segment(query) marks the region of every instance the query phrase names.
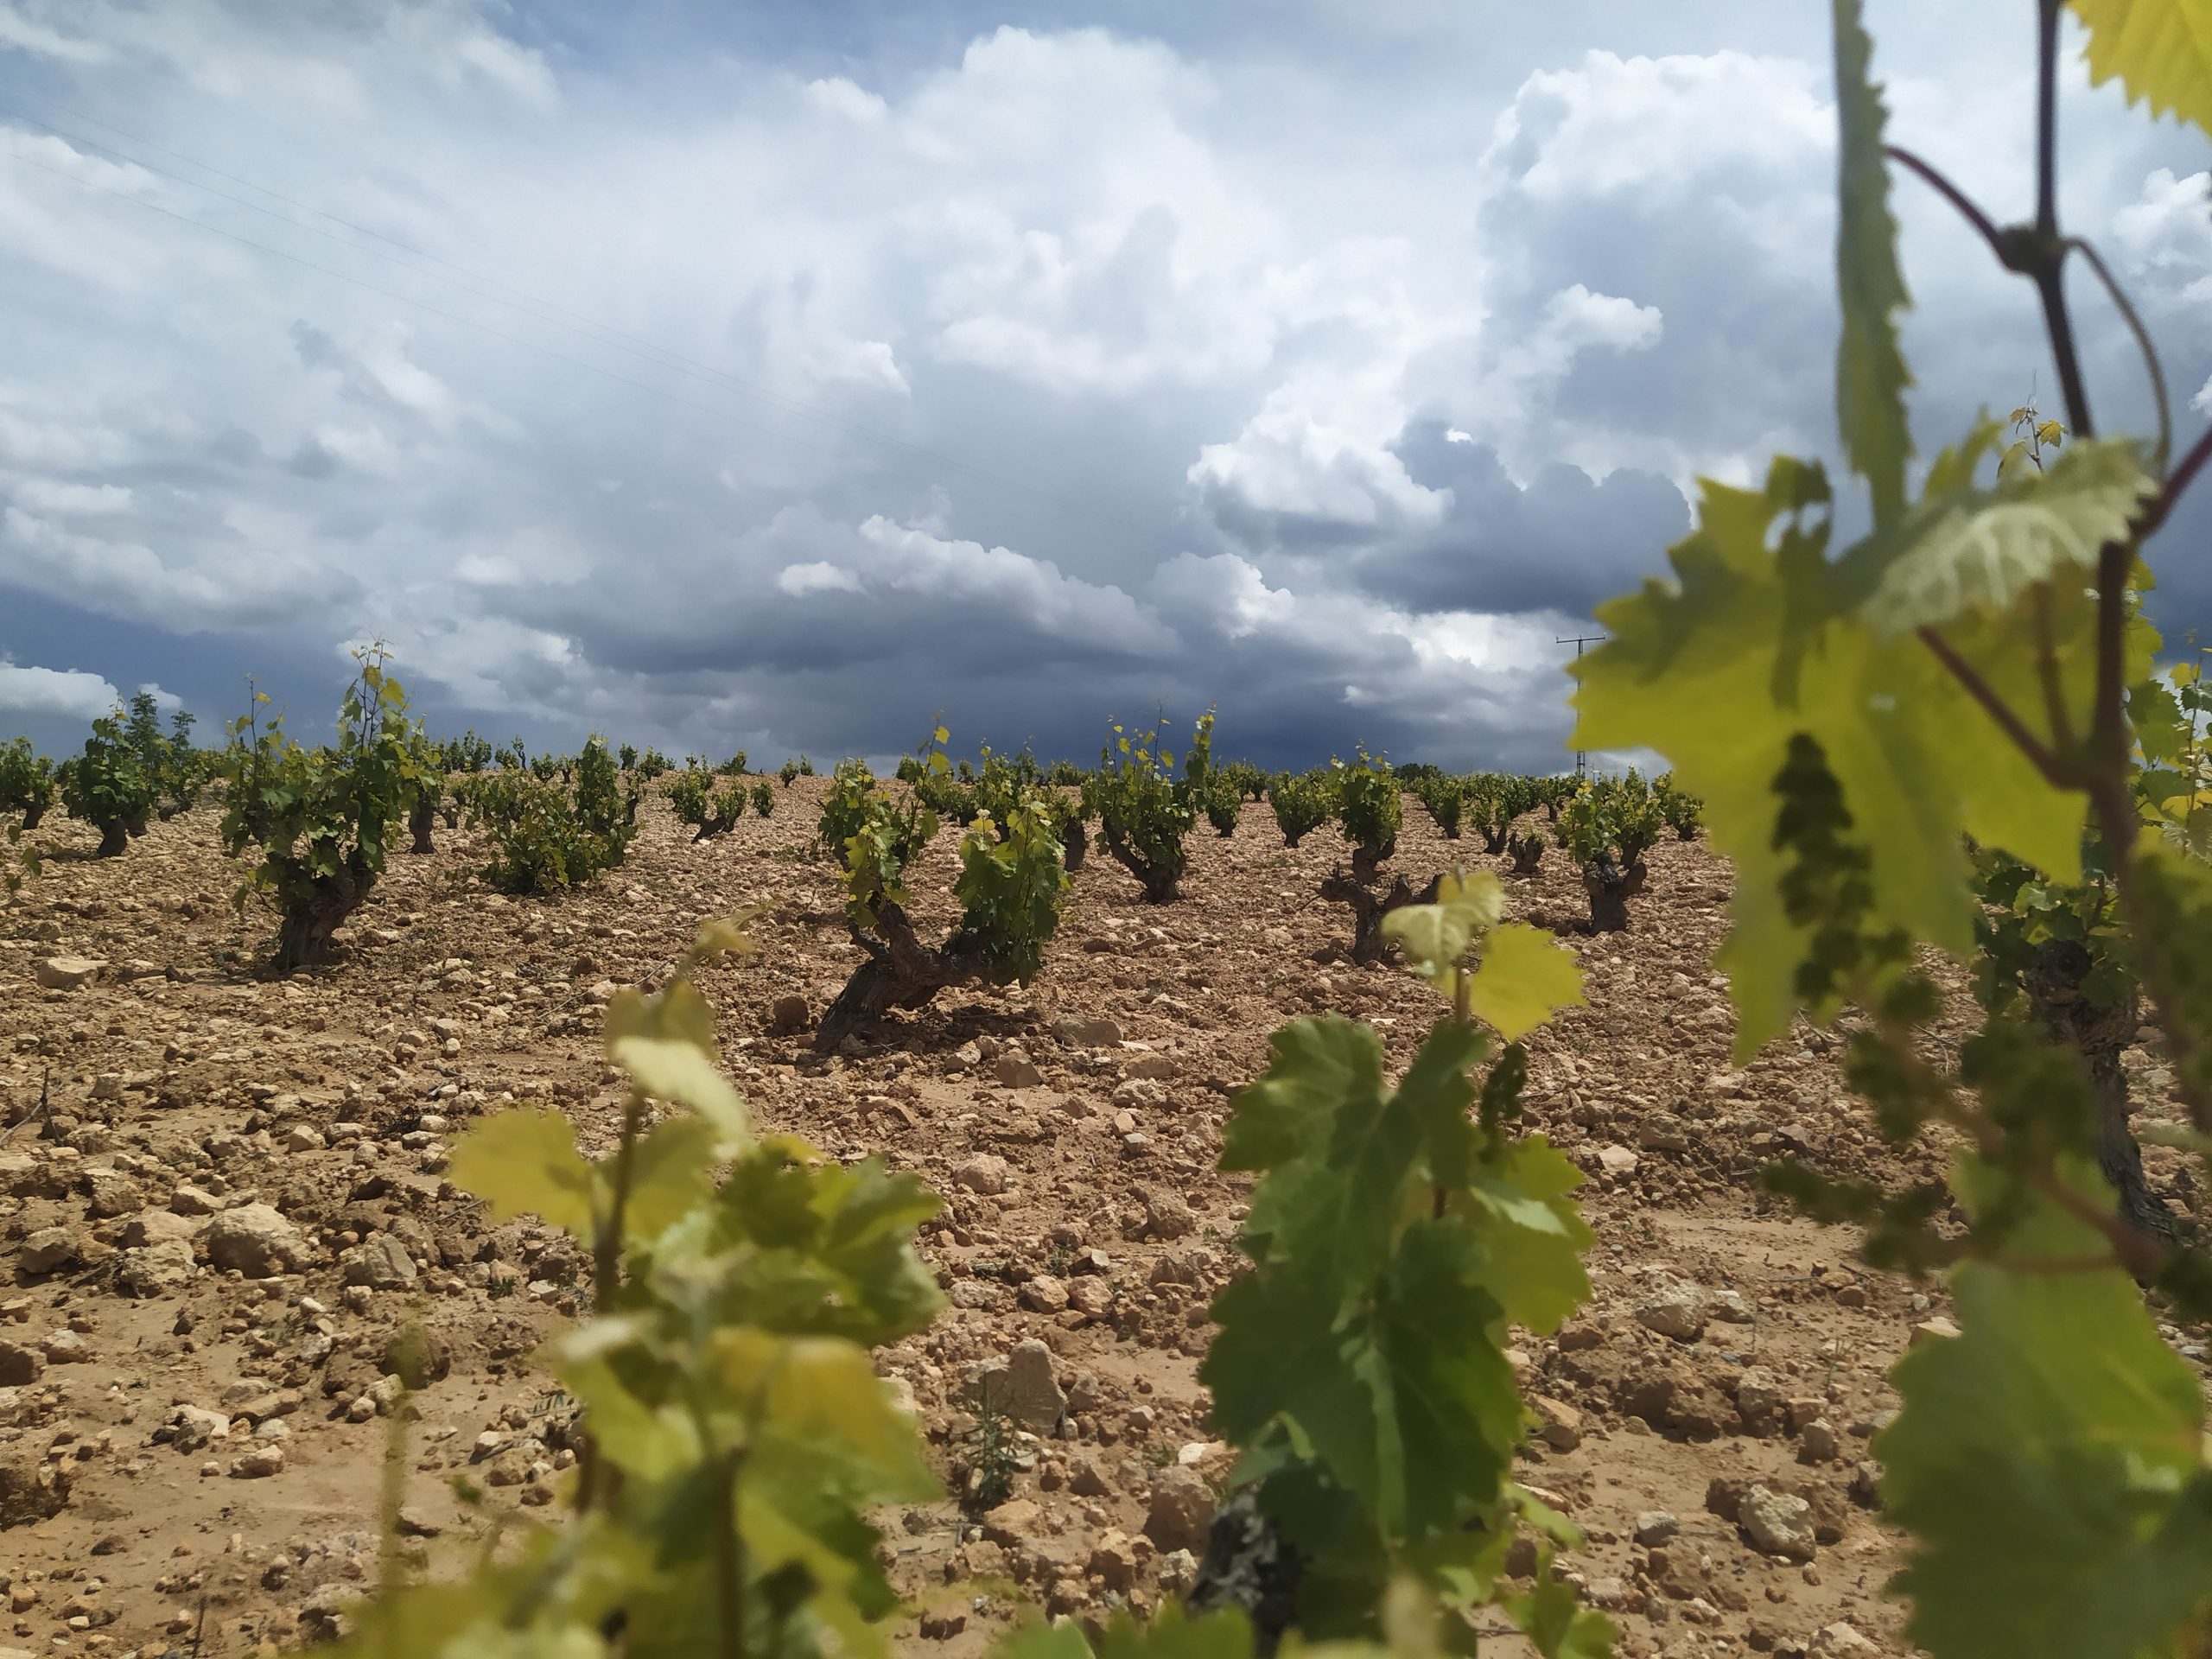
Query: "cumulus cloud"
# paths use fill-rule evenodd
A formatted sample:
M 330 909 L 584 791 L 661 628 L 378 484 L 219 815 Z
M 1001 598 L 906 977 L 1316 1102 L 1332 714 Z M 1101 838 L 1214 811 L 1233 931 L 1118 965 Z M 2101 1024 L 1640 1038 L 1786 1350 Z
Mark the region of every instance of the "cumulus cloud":
M 855 55 L 803 8 L 766 34 L 726 35 L 713 8 L 659 13 L 610 58 L 544 11 L 472 0 L 268 9 L 219 0 L 0 0 L 0 48 L 70 78 L 73 104 L 391 238 L 256 213 L 69 138 L 23 129 L 8 143 L 52 169 L 0 168 L 0 280 L 24 318 L 0 382 L 0 603 L 130 642 L 96 661 L 118 684 L 138 678 L 127 654 L 173 647 L 211 688 L 269 658 L 302 665 L 302 702 L 320 708 L 341 644 L 382 635 L 434 719 L 505 724 L 566 742 L 590 725 L 682 747 L 901 750 L 934 709 L 969 736 L 1086 753 L 1109 714 L 1223 703 L 1224 744 L 1286 761 L 1362 740 L 1406 756 L 1555 761 L 1566 731 L 1555 634 L 1658 564 L 1694 474 L 1749 474 L 1774 450 L 1831 450 L 1833 124 L 1821 17 L 1689 1 L 1643 19 L 1558 8 L 1473 29 L 1453 9 L 1160 14 L 1156 33 L 994 26 L 944 4 Z M 2068 114 L 2089 159 L 2068 181 L 2069 219 L 2111 242 L 2173 345 L 2177 385 L 2212 377 L 2211 232 L 2193 154 L 2102 102 Z M 2001 276 L 1953 257 L 1929 205 L 1902 194 L 1923 385 L 1914 416 L 1930 448 L 1980 404 L 2018 402 L 2023 321 Z M 1900 124 L 1997 201 L 2020 181 L 1983 135 L 2019 92 L 2014 70 L 1938 57 L 1902 24 L 1884 37 Z M 2124 336 L 2085 308 L 2083 339 L 2100 385 L 2134 385 Z M 2139 424 L 2139 392 L 2120 391 L 2107 425 Z M 1373 28 L 1409 49 L 1374 69 Z M 2182 571 L 2155 603 L 2193 603 Z
M 813 561 L 786 565 L 779 575 L 776 585 L 781 593 L 799 598 L 810 594 L 842 592 L 855 593 L 861 591 L 861 582 L 852 571 L 826 561 Z
M 116 484 L 82 484 L 52 479 L 34 477 L 9 486 L 7 493 L 16 505 L 30 512 L 56 517 L 103 517 L 130 511 L 135 498 L 130 487 Z
M 68 35 L 27 14 L 11 0 L 0 0 L 0 47 L 11 48 L 29 54 L 64 63 L 85 65 L 99 64 L 111 58 L 113 50 L 104 42 Z
M 884 120 L 889 108 L 885 99 L 843 77 L 830 77 L 810 80 L 804 90 L 807 104 L 828 115 L 863 126 L 872 126 Z
M 353 578 L 302 569 L 274 550 L 234 536 L 226 557 L 165 552 L 133 536 L 78 529 L 11 505 L 0 512 L 0 567 L 12 582 L 92 611 L 185 630 L 300 620 L 311 606 L 350 597 L 359 586 Z
M 1424 423 L 1405 434 L 1398 450 L 1411 476 L 1449 504 L 1433 524 L 1361 550 L 1357 568 L 1364 585 L 1416 609 L 1586 613 L 1601 598 L 1631 588 L 1643 575 L 1661 568 L 1660 552 L 1683 535 L 1690 524 L 1687 499 L 1671 480 L 1634 469 L 1619 469 L 1599 480 L 1567 461 L 1546 464 L 1523 483 L 1510 476 L 1492 446 L 1454 439 L 1436 423 Z
M 106 715 L 123 700 L 116 688 L 100 675 L 77 670 L 58 670 L 0 660 L 0 710 L 18 716 L 54 715 L 87 721 Z

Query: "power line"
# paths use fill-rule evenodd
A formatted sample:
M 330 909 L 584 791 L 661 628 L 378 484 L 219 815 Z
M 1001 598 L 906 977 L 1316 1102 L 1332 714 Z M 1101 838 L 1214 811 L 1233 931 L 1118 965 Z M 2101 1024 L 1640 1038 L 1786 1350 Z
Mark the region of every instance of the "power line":
M 1033 489 L 1019 480 L 795 400 L 745 377 L 707 365 L 658 344 L 345 219 L 39 96 L 0 84 L 12 96 L 27 96 L 80 120 L 315 214 L 517 297 L 505 298 L 413 264 L 248 200 L 156 166 L 127 153 L 74 134 L 27 111 L 0 105 L 0 113 L 29 123 L 69 143 L 275 219 L 291 227 L 337 243 L 341 247 L 393 264 L 410 273 L 450 284 L 492 303 L 509 306 L 536 320 L 689 377 L 742 391 L 782 410 L 948 468 L 1017 491 Z M 428 305 L 183 215 L 171 214 L 189 223 L 387 296 L 438 313 Z M 57 168 L 46 169 L 92 188 L 102 188 Z M 151 207 L 127 193 L 110 191 L 124 200 Z M 16 158 L 35 166 L 42 165 L 16 151 Z M 549 317 L 531 307 L 563 315 Z

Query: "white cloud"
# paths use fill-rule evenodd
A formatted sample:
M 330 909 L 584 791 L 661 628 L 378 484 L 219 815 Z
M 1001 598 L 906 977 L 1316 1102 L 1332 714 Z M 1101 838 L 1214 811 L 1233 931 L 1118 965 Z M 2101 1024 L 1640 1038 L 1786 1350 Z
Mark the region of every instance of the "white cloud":
M 1472 31 L 1425 0 L 1420 63 L 1344 55 L 1372 40 L 1308 6 L 1256 35 L 1202 7 L 1160 16 L 1173 43 L 1103 29 L 1001 29 L 942 52 L 935 24 L 845 57 L 812 11 L 731 53 L 709 9 L 677 10 L 611 56 L 570 50 L 559 12 L 455 0 L 275 8 L 213 0 L 0 0 L 0 42 L 64 41 L 77 105 L 424 251 L 387 259 L 29 130 L 10 142 L 82 181 L 358 276 L 362 289 L 0 158 L 0 283 L 22 316 L 0 390 L 0 582 L 173 631 L 283 625 L 308 649 L 382 632 L 445 698 L 570 721 L 632 715 L 713 735 L 781 730 L 811 748 L 897 745 L 909 709 L 972 694 L 970 724 L 1234 692 L 1291 747 L 1357 701 L 1360 729 L 1470 742 L 1426 723 L 1440 707 L 1549 735 L 1558 713 L 1544 607 L 1584 607 L 1626 569 L 1656 567 L 1669 481 L 1829 442 L 1833 141 L 1820 16 L 1762 13 L 1758 53 L 1707 49 L 1750 29 L 1700 0 L 1640 23 L 1653 55 L 1584 50 L 1612 25 L 1558 8 Z M 2150 180 L 2111 231 L 2156 302 L 2210 341 L 2186 287 L 2212 265 L 2199 179 L 2113 143 L 2108 97 L 2068 119 L 2088 180 Z M 1933 60 L 1885 55 L 1900 117 L 2004 183 L 1985 115 L 2016 71 Z M 1994 314 L 1990 285 L 1908 249 L 1920 328 L 1945 346 Z M 2178 385 L 2207 371 L 2194 346 L 2169 359 Z
M 54 520 L 10 505 L 0 515 L 0 550 L 10 555 L 3 566 L 10 580 L 99 613 L 120 616 L 182 631 L 299 620 L 310 606 L 326 603 L 353 585 L 264 545 L 233 544 L 226 556 L 199 557 L 189 552 L 158 552 L 143 539 L 70 530 Z
M 112 56 L 112 48 L 99 41 L 67 35 L 27 16 L 10 0 L 0 0 L 0 45 L 61 62 L 88 66 L 104 63 Z
M 1160 620 L 1117 587 L 1089 582 L 1065 574 L 1054 564 L 998 546 L 940 537 L 878 515 L 859 525 L 860 545 L 876 553 L 861 575 L 864 585 L 967 601 L 1011 613 L 1040 635 L 1081 641 L 1087 645 L 1141 652 L 1165 649 L 1171 640 Z
M 1787 174 L 1802 156 L 1825 154 L 1834 146 L 1833 112 L 1823 93 L 1827 67 L 1802 60 L 1758 56 L 1734 51 L 1624 59 L 1610 51 L 1592 50 L 1573 70 L 1539 70 L 1528 77 L 1494 126 L 1487 161 L 1514 175 L 1521 190 L 1537 199 L 1605 195 L 1677 182 L 1691 174 L 1722 168 Z
M 819 111 L 859 125 L 874 126 L 884 120 L 889 108 L 883 98 L 841 76 L 813 79 L 804 86 L 805 101 Z
M 779 575 L 776 586 L 782 593 L 795 596 L 829 592 L 860 592 L 861 582 L 850 570 L 823 560 L 786 565 Z
M 121 484 L 85 485 L 35 476 L 5 486 L 5 493 L 20 507 L 32 513 L 63 517 L 108 516 L 130 511 L 136 499 L 132 489 Z
M 1295 625 L 1300 610 L 1295 595 L 1287 590 L 1269 588 L 1260 569 L 1236 555 L 1201 556 L 1185 552 L 1162 565 L 1153 580 L 1153 593 L 1165 613 L 1212 628 L 1230 639 L 1243 639 L 1262 632 L 1286 629 Z
M 2145 179 L 2137 200 L 2122 207 L 2113 217 L 2113 234 L 2132 270 L 2197 282 L 2212 264 L 2212 173 L 2202 171 L 2179 177 L 2171 168 L 2158 168 Z
M 0 658 L 0 709 L 18 715 L 57 715 L 89 721 L 109 714 L 123 699 L 115 687 L 101 676 L 86 671 L 19 664 Z
M 541 53 L 517 43 L 491 29 L 479 14 L 483 8 L 463 0 L 431 0 L 431 3 L 396 6 L 386 16 L 385 27 L 390 35 L 428 67 L 447 86 L 468 92 L 479 82 L 486 82 L 521 103 L 542 111 L 555 108 L 560 101 L 555 76 Z

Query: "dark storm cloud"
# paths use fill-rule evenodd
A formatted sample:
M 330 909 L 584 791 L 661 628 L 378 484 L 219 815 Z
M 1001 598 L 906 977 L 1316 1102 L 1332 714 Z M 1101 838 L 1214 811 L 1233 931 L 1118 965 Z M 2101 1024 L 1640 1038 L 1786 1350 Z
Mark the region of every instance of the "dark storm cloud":
M 0 645 L 21 664 L 201 694 L 261 664 L 319 710 L 345 677 L 346 645 L 383 636 L 432 720 L 566 747 L 591 728 L 677 747 L 895 753 L 941 711 L 960 739 L 1090 756 L 1108 720 L 1221 706 L 1224 749 L 1300 765 L 1359 742 L 1407 758 L 1548 766 L 1563 754 L 1566 689 L 1552 635 L 1659 565 L 1695 473 L 1748 476 L 1777 448 L 1831 453 L 1833 123 L 1821 9 L 1566 4 L 1507 16 L 1430 0 L 1303 0 L 1290 8 L 1048 8 L 1017 30 L 958 0 L 610 11 L 571 0 L 149 7 L 100 0 L 0 0 L 72 53 L 0 49 L 0 73 L 394 238 L 323 238 L 29 127 L 8 140 L 48 171 L 0 170 L 0 276 L 16 327 L 0 377 Z M 2091 234 L 2139 207 L 2126 247 L 2184 403 L 2211 370 L 2212 315 L 2190 287 L 2212 255 L 2183 187 L 2202 154 L 2069 84 L 2069 210 Z M 1873 7 L 1900 129 L 1993 200 L 2018 199 L 2017 145 L 1992 138 L 2027 66 L 2015 7 L 1918 8 Z M 1923 450 L 2021 395 L 2041 365 L 2031 321 L 1929 207 L 1904 195 Z M 2084 302 L 2083 334 L 2110 428 L 2145 424 L 2139 373 L 2108 315 Z M 2152 610 L 2178 628 L 2212 588 L 2177 551 Z M 86 682 L 16 676 L 21 697 L 81 701 Z M 2190 507 L 2161 547 L 2201 543 L 2212 510 Z
M 1451 497 L 1440 523 L 1402 542 L 1372 550 L 1357 563 L 1357 579 L 1366 589 L 1421 611 L 1587 613 L 1599 600 L 1632 587 L 1689 525 L 1688 508 L 1681 492 L 1667 479 L 1624 468 L 1597 482 L 1576 466 L 1556 462 L 1546 465 L 1524 486 L 1515 483 L 1490 445 L 1452 439 L 1440 422 L 1421 422 L 1396 448 L 1414 482 Z

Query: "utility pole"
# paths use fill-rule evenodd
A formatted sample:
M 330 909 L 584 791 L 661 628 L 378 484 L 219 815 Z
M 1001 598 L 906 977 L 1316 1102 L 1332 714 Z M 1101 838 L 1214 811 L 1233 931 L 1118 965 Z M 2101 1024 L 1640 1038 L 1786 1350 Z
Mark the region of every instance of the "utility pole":
M 1573 643 L 1576 646 L 1576 661 L 1580 662 L 1586 643 L 1604 643 L 1608 636 L 1601 635 L 1589 636 L 1555 637 L 1554 644 Z M 1576 775 L 1579 779 L 1586 777 L 1586 753 L 1579 748 L 1576 752 Z

